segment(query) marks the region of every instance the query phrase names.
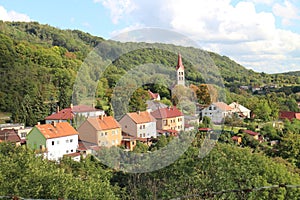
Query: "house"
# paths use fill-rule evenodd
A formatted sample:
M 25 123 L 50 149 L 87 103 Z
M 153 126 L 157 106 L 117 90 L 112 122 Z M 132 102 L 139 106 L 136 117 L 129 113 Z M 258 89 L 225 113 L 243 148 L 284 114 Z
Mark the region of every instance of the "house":
M 23 129 L 25 128 L 24 124 L 18 124 L 6 123 L 4 124 L 0 124 L 0 130 L 8 129 L 12 129 L 16 130 Z
M 232 139 L 236 144 L 240 145 L 242 142 L 242 137 L 238 136 L 233 136 Z
M 122 132 L 121 125 L 111 116 L 107 116 L 101 115 L 98 117 L 90 117 L 88 118 L 82 123 L 78 129 L 79 135 L 80 140 L 94 144 L 98 146 L 110 147 L 113 146 L 118 146 L 121 144 L 122 136 Z
M 127 134 L 123 132 L 122 135 L 122 140 L 121 145 L 125 147 L 126 150 L 133 151 L 134 147 L 135 147 L 137 142 L 137 138 L 128 134 Z
M 73 106 L 71 103 L 71 106 L 62 110 L 60 110 L 58 109 L 56 113 L 54 113 L 47 117 L 45 119 L 46 124 L 49 124 L 53 122 L 70 122 L 71 125 L 74 121 L 75 116 L 81 116 L 85 118 L 90 117 L 96 117 L 105 114 L 103 110 L 101 110 L 97 109 L 92 106 L 84 105 L 77 105 Z
M 218 124 L 223 123 L 226 116 L 230 116 L 232 114 L 232 110 L 233 110 L 230 106 L 223 102 L 217 102 L 213 103 L 209 106 L 201 110 L 199 116 L 200 114 L 200 120 L 201 120 L 206 116 L 210 118 L 213 123 Z
M 258 140 L 259 140 L 259 135 L 260 137 L 259 133 L 249 130 L 242 130 L 242 132 L 247 134 L 253 137 L 253 139 Z
M 121 124 L 123 132 L 138 138 L 152 138 L 150 137 L 156 138 L 156 121 L 155 119 L 149 112 L 145 111 L 141 112 L 139 110 L 138 112 L 134 112 L 125 114 L 120 120 L 119 123 Z
M 149 95 L 151 100 L 158 101 L 162 100 L 161 99 L 159 93 L 154 93 L 149 90 L 148 89 L 148 93 Z
M 183 113 L 174 106 L 173 107 L 163 108 L 161 108 L 150 113 L 156 120 L 156 129 L 165 131 L 166 130 L 174 130 L 178 132 L 184 130 L 184 118 Z
M 48 159 L 57 161 L 65 155 L 75 153 L 78 146 L 78 132 L 67 122 L 62 122 L 58 123 L 54 122 L 50 124 L 37 125 L 31 130 L 27 136 L 27 145 L 29 148 L 41 153 Z
M 0 130 L 0 140 L 3 142 L 9 142 L 15 144 L 17 146 L 21 145 L 21 138 L 18 136 L 17 131 L 18 130 L 10 129 L 2 129 L 4 130 Z
M 23 124 L 1 124 L 0 126 L 0 130 L 8 129 L 13 130 L 15 130 L 18 135 L 19 136 L 21 140 L 21 144 L 25 144 L 26 142 L 26 138 L 27 134 L 31 131 L 32 127 L 25 127 L 25 125 Z
M 242 105 L 236 102 L 234 102 L 228 105 L 232 108 L 232 111 L 230 112 L 238 114 L 238 116 L 240 116 L 242 118 L 250 118 L 250 116 L 251 110 L 250 110 Z
M 289 111 L 280 111 L 279 114 L 279 119 L 283 120 L 286 119 L 290 120 L 291 121 L 295 119 L 296 119 L 300 120 L 300 113 Z

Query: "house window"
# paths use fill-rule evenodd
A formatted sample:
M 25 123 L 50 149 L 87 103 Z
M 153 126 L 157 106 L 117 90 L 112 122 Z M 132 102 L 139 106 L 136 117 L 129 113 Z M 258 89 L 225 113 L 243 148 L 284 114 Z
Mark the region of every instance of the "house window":
M 22 132 L 21 135 L 21 137 L 26 137 L 26 132 Z
M 74 142 L 73 141 L 73 139 L 70 139 L 70 143 Z
M 112 139 L 112 145 L 116 144 L 115 143 L 114 139 L 113 141 Z
M 69 143 L 69 140 L 66 140 L 66 143 Z
M 212 107 L 209 107 L 209 110 L 212 110 Z
M 52 145 L 54 145 L 54 141 L 52 141 Z
M 167 124 L 167 120 L 163 120 L 163 125 L 166 126 Z
M 140 125 L 140 129 L 142 129 L 142 125 Z
M 66 150 L 66 153 L 69 153 L 69 150 Z
M 105 132 L 105 136 L 107 136 L 107 132 Z
M 216 107 L 214 107 L 214 110 L 216 110 Z
M 143 133 L 143 137 L 145 137 L 145 133 Z
M 143 125 L 143 129 L 145 129 L 145 125 Z
M 59 141 L 57 141 L 57 144 L 59 144 Z
M 125 125 L 125 128 L 127 128 L 127 125 Z
M 118 130 L 116 130 L 116 134 L 118 134 Z
M 73 152 L 73 149 L 70 151 Z
M 142 134 L 140 134 L 140 137 L 142 137 Z
M 112 132 L 112 135 L 116 134 L 115 133 L 114 129 Z
M 101 136 L 105 135 L 103 134 L 105 133 L 101 132 Z

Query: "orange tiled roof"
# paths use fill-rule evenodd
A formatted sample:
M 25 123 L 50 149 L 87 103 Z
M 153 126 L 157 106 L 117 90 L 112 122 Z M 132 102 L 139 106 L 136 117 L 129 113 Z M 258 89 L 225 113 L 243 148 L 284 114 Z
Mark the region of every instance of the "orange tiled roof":
M 78 135 L 79 133 L 67 122 L 59 122 L 61 123 L 56 123 L 56 125 L 54 126 L 51 124 L 36 125 L 35 127 L 43 134 L 46 139 L 48 139 L 62 137 L 74 135 Z
M 107 130 L 112 129 L 121 128 L 121 125 L 111 116 L 104 116 L 103 118 L 99 117 L 91 117 L 86 120 L 97 130 Z
M 151 114 L 157 119 L 160 119 L 171 118 L 183 116 L 182 112 L 175 107 L 170 107 L 172 108 L 161 108 L 152 112 Z
M 234 108 L 232 108 L 230 106 L 223 102 L 216 102 L 212 104 L 216 105 L 215 106 L 224 111 L 230 111 Z
M 154 117 L 148 112 L 146 111 L 142 111 L 144 112 L 139 112 L 127 113 L 128 116 L 137 124 L 152 122 L 155 122 L 156 121 Z

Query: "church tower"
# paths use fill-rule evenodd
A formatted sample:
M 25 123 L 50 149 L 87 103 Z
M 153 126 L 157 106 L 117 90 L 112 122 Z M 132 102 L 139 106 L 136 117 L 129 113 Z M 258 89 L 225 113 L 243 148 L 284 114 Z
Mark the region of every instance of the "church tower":
M 177 79 L 177 85 L 181 85 L 185 86 L 185 76 L 184 67 L 182 63 L 182 60 L 180 52 L 178 55 L 178 62 L 176 67 Z

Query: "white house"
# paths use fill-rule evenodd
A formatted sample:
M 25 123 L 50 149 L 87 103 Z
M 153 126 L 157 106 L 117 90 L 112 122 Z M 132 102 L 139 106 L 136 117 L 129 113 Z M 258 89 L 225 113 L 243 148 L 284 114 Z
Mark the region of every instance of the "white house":
M 120 123 L 122 127 L 122 131 L 130 135 L 141 138 L 149 138 L 153 137 L 155 138 L 157 137 L 156 132 L 156 120 L 149 112 L 145 111 L 143 112 L 138 112 L 128 113 L 121 118 L 119 122 Z
M 250 110 L 242 105 L 241 105 L 238 103 L 236 102 L 234 102 L 228 105 L 232 108 L 232 112 L 234 113 L 237 113 L 240 117 L 245 118 L 250 118 L 250 116 L 251 110 Z
M 201 110 L 199 116 L 200 114 L 200 120 L 202 120 L 204 116 L 206 116 L 210 118 L 212 122 L 216 124 L 220 124 L 220 123 L 224 122 L 225 117 L 231 115 L 232 113 L 232 109 L 230 106 L 223 102 L 217 102 L 213 103 L 209 106 Z
M 56 123 L 54 122 L 53 124 L 49 124 L 37 125 L 31 130 L 27 136 L 27 146 L 32 149 L 37 151 L 38 153 L 42 153 L 47 159 L 51 160 L 55 160 L 57 161 L 65 155 L 75 153 L 78 146 L 78 133 L 70 124 L 66 122 Z

